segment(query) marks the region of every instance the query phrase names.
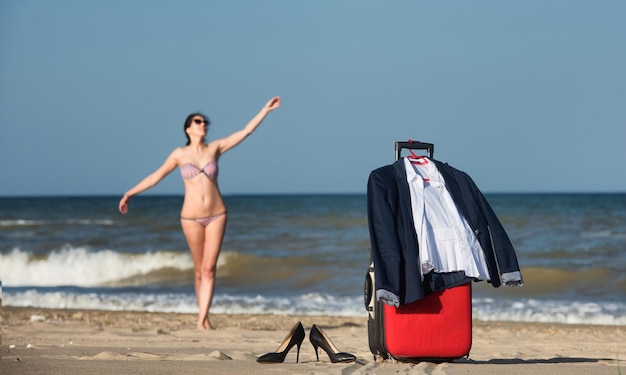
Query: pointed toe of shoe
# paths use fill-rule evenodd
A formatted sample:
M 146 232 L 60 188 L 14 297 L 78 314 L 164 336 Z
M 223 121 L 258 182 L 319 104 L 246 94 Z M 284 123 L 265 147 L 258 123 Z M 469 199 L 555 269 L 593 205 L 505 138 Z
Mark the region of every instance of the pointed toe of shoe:
M 284 359 L 279 353 L 270 352 L 263 355 L 257 358 L 256 362 L 261 363 L 281 363 L 285 360 Z
M 341 352 L 335 355 L 332 362 L 335 363 L 347 363 L 356 361 L 357 357 L 354 355 L 349 353 Z

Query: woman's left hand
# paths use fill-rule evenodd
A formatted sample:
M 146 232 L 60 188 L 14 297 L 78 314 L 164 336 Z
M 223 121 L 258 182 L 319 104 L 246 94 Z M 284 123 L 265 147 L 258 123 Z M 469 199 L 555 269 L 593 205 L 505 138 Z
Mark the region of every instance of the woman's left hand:
M 280 97 L 278 96 L 271 98 L 268 102 L 265 107 L 270 112 L 280 107 Z
M 121 199 L 119 203 L 119 210 L 122 214 L 126 214 L 128 211 L 128 205 L 129 197 L 125 194 Z

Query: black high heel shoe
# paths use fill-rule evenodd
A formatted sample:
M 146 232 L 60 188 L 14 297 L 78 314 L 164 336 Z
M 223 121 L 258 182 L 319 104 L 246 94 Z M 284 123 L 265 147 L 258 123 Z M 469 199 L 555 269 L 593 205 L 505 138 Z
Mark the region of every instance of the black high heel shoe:
M 315 350 L 317 361 L 319 361 L 318 347 L 320 347 L 326 352 L 330 359 L 331 363 L 345 363 L 352 362 L 356 360 L 356 356 L 352 354 L 344 352 L 340 352 L 330 339 L 315 323 L 312 327 L 309 335 L 310 341 L 313 346 Z
M 257 362 L 262 363 L 283 363 L 286 356 L 293 346 L 297 344 L 297 358 L 296 362 L 299 362 L 299 353 L 301 345 L 304 340 L 305 336 L 305 332 L 301 322 L 298 322 L 291 330 L 277 349 L 276 352 L 267 353 L 257 358 Z

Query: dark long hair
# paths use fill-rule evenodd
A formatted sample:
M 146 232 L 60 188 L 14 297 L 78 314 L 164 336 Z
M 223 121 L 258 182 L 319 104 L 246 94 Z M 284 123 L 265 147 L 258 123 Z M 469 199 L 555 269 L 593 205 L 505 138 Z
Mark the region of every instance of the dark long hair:
M 207 131 L 208 131 L 208 127 L 210 122 L 208 118 L 204 115 L 201 113 L 197 112 L 189 115 L 187 117 L 184 124 L 184 132 L 187 139 L 187 141 L 186 145 L 190 145 L 190 140 L 189 136 L 186 132 L 187 128 L 191 127 L 192 119 L 197 116 L 198 116 L 203 118 L 206 122 Z

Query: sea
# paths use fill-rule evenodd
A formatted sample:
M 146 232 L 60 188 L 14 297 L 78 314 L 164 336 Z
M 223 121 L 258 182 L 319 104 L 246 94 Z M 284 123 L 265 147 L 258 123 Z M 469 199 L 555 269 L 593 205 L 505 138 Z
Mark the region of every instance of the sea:
M 198 313 L 193 284 L 193 266 L 179 220 L 182 196 L 145 196 L 133 197 L 128 215 L 118 213 L 119 197 L 103 196 L 0 198 L 0 228 L 2 305 L 26 307 L 184 313 Z M 366 194 L 309 195 L 225 195 L 229 214 L 227 230 L 218 264 L 216 290 L 211 312 L 222 314 L 320 315 L 366 317 L 364 283 L 370 259 Z M 488 321 L 541 322 L 573 324 L 626 325 L 626 194 L 484 194 L 513 242 L 526 284 L 521 287 L 494 288 L 487 282 L 473 283 L 472 313 L 475 320 Z

